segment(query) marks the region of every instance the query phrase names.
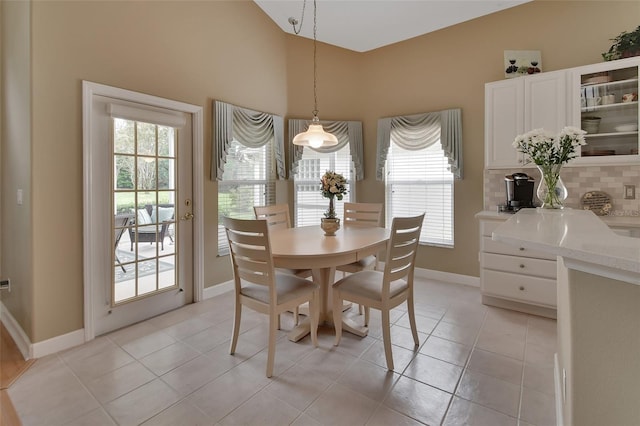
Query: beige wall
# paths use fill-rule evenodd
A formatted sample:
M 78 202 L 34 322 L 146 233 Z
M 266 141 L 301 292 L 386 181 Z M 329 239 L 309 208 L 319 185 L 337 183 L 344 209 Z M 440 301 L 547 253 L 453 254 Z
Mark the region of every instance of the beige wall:
M 31 105 L 29 73 L 31 69 L 30 46 L 30 2 L 10 2 L 2 1 L 0 5 L 2 12 L 1 20 L 2 92 L 2 110 L 0 138 L 1 161 L 0 165 L 1 181 L 1 199 L 0 210 L 1 226 L 0 277 L 10 278 L 12 283 L 11 292 L 1 291 L 0 296 L 2 302 L 16 319 L 27 334 L 32 335 L 34 326 L 33 315 L 33 264 L 32 247 L 33 229 L 32 225 L 31 132 L 30 113 Z M 23 189 L 23 205 L 17 205 L 17 189 Z
M 311 41 L 285 34 L 251 1 L 170 2 L 36 2 L 32 3 L 33 108 L 30 170 L 33 178 L 33 236 L 32 262 L 23 266 L 34 273 L 32 283 L 27 272 L 21 285 L 32 288 L 33 305 L 25 299 L 5 301 L 32 341 L 37 342 L 82 328 L 83 311 L 82 252 L 82 168 L 81 83 L 83 79 L 204 106 L 205 110 L 205 259 L 205 286 L 215 285 L 231 278 L 227 258 L 216 259 L 217 185 L 208 179 L 211 132 L 211 103 L 213 98 L 290 117 L 309 117 L 313 107 Z M 378 50 L 361 54 L 322 44 L 318 46 L 318 99 L 321 119 L 363 119 L 365 143 L 365 180 L 356 186 L 359 201 L 384 201 L 384 184 L 375 180 L 376 121 L 379 117 L 460 107 L 463 111 L 464 179 L 455 185 L 456 249 L 421 248 L 417 266 L 477 277 L 478 232 L 473 214 L 482 209 L 484 82 L 503 79 L 502 61 L 504 49 L 541 50 L 544 71 L 602 61 L 599 54 L 608 48 L 610 38 L 637 25 L 640 2 L 553 2 L 537 1 Z M 8 180 L 19 178 L 21 171 L 13 169 L 8 176 L 3 175 L 3 202 L 16 194 Z M 4 233 L 10 220 L 3 217 L 3 267 L 9 250 Z M 292 198 L 278 194 L 278 201 Z

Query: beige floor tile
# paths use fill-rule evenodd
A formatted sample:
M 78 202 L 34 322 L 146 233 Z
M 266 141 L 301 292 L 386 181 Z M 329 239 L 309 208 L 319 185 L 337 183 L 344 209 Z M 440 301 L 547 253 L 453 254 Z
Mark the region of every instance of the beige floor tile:
M 425 384 L 406 377 L 401 377 L 382 404 L 386 405 L 385 406 L 426 424 L 440 424 L 444 416 L 452 395 Z
M 348 388 L 339 384 L 334 384 L 329 388 L 305 410 L 305 413 L 321 423 L 329 425 L 343 425 L 364 424 L 379 404 L 377 402 L 360 394 L 355 392 Z
M 530 343 L 525 344 L 525 360 L 527 363 L 539 365 L 554 366 L 555 353 L 557 352 L 548 345 L 541 346 Z
M 212 425 L 213 421 L 194 405 L 188 401 L 183 400 L 164 410 L 147 421 L 142 424 L 145 426 L 166 426 L 170 425 L 191 426 L 197 426 Z
M 305 413 L 302 413 L 292 424 L 291 422 L 291 426 L 322 426 L 322 424 Z
M 472 353 L 468 363 L 467 368 L 514 384 L 519 384 L 522 382 L 523 362 L 506 356 L 476 348 Z
M 156 331 L 156 332 L 146 335 L 122 345 L 122 349 L 138 360 L 150 354 L 166 347 L 176 342 L 174 338 L 161 331 Z
M 391 326 L 391 341 L 393 345 L 399 346 L 409 350 L 419 350 L 419 347 L 427 340 L 428 334 L 423 333 L 418 330 L 418 339 L 419 341 L 417 347 L 415 344 L 412 333 L 410 328 L 406 328 L 396 324 Z
M 135 361 L 135 358 L 118 346 L 108 346 L 99 352 L 83 358 L 67 362 L 67 364 L 74 372 L 79 377 L 84 380 L 90 380 L 117 369 L 125 365 Z
M 118 330 L 105 335 L 117 345 L 122 346 L 132 341 L 142 337 L 147 336 L 159 330 L 160 329 L 148 321 L 144 321 Z
M 251 425 L 272 426 L 287 425 L 294 421 L 302 412 L 272 395 L 264 388 L 220 421 L 219 425 Z
M 298 364 L 275 378 L 265 389 L 276 397 L 286 402 L 298 410 L 303 411 L 324 391 L 334 382 L 327 377 L 310 372 Z
M 479 330 L 477 327 L 473 327 L 463 326 L 441 321 L 432 332 L 432 335 L 438 337 L 459 343 L 469 346 L 474 346 Z
M 106 404 L 105 408 L 110 415 L 121 425 L 135 425 L 143 422 L 157 414 L 172 405 L 180 399 L 179 394 L 158 378 Z
M 200 355 L 200 353 L 191 347 L 181 342 L 177 342 L 150 354 L 140 359 L 140 362 L 155 374 L 160 376 L 184 364 Z
M 489 310 L 485 321 L 483 325 L 483 330 L 490 331 L 496 334 L 503 335 L 512 339 L 524 341 L 527 333 L 527 323 L 528 315 L 503 309 L 495 308 Z
M 226 326 L 214 325 L 193 334 L 183 339 L 182 341 L 201 353 L 207 352 L 224 343 L 230 341 L 232 329 Z
M 463 399 L 455 396 L 452 403 L 447 413 L 443 426 L 458 426 L 463 425 L 486 426 L 517 426 L 517 419 L 491 409 Z
M 110 416 L 106 412 L 103 408 L 98 408 L 68 423 L 64 426 L 115 426 L 116 424 Z
M 197 390 L 188 397 L 188 400 L 195 405 L 208 416 L 211 417 L 214 423 L 220 420 L 251 397 L 266 385 L 269 382 L 264 380 L 264 374 L 260 374 L 252 376 L 233 369 L 205 385 Z
M 439 321 L 443 317 L 446 312 L 446 308 L 441 306 L 436 306 L 429 303 L 420 303 L 417 298 L 414 305 L 415 314 L 434 319 Z M 424 299 L 428 300 L 428 296 Z
M 451 305 L 443 317 L 442 321 L 451 323 L 470 328 L 479 328 L 483 322 L 487 309 L 484 305 L 480 305 L 468 303 L 456 303 Z
M 392 353 L 394 364 L 394 371 L 398 373 L 402 373 L 413 359 L 417 352 L 417 350 L 409 350 L 392 344 Z M 386 357 L 382 340 L 378 340 L 360 357 L 364 360 L 369 361 L 377 365 L 386 369 L 387 368 Z
M 361 356 L 365 352 L 378 340 L 374 338 L 369 336 L 363 338 L 354 335 L 350 333 L 343 332 L 341 340 L 338 346 L 335 346 L 336 351 L 348 354 L 357 357 Z M 331 345 L 334 342 L 333 337 L 331 339 Z
M 320 375 L 334 381 L 357 359 L 355 356 L 345 353 L 339 352 L 332 346 L 329 348 L 319 348 L 315 350 L 306 357 L 300 361 L 298 365 L 312 373 Z
M 520 386 L 477 372 L 466 370 L 456 391 L 456 395 L 468 400 L 495 410 L 513 417 L 517 417 L 520 395 Z
M 438 320 L 428 317 L 421 315 L 415 314 L 416 326 L 419 333 L 430 334 L 438 323 Z M 405 328 L 410 329 L 409 315 L 405 314 L 394 324 L 401 326 Z
M 356 360 L 343 374 L 338 380 L 340 384 L 371 399 L 379 402 L 384 398 L 400 376 L 392 371 L 387 370 L 386 367 L 382 367 L 363 360 Z
M 28 376 L 24 381 L 22 377 L 9 388 L 8 392 L 15 409 L 24 425 L 36 425 L 63 424 L 74 420 L 90 412 L 99 407 L 98 402 L 86 389 L 72 372 L 59 358 L 55 356 L 55 360 L 50 358 L 46 364 L 41 365 L 40 374 Z
M 418 426 L 423 424 L 383 405 L 380 405 L 367 422 L 366 426 Z
M 230 364 L 228 358 L 213 359 L 206 356 L 200 356 L 194 359 L 162 376 L 162 380 L 174 389 L 182 396 L 186 396 L 200 388 L 211 381 L 225 373 L 231 368 L 237 364 L 234 363 Z M 234 357 L 227 356 L 232 359 Z
M 524 360 L 525 341 L 521 339 L 514 339 L 506 335 L 497 333 L 483 329 L 480 333 L 476 345 L 477 347 L 484 350 L 500 354 L 519 360 Z
M 436 336 L 430 336 L 420 349 L 421 354 L 430 356 L 456 365 L 463 366 L 465 365 L 471 351 L 472 347 L 448 340 L 440 338 Z
M 464 369 L 459 366 L 434 358 L 424 355 L 418 354 L 406 369 L 403 375 L 411 378 L 449 393 L 453 393 Z
M 526 388 L 523 388 L 521 413 L 520 414 L 521 419 L 532 424 L 540 426 L 551 425 L 556 425 L 555 406 L 555 400 L 553 396 L 530 389 Z
M 553 396 L 555 395 L 554 370 L 553 366 L 530 364 L 525 363 L 524 368 L 523 386 L 527 388 L 531 389 Z
M 173 337 L 178 340 L 182 340 L 197 333 L 210 327 L 214 324 L 199 317 L 192 317 L 175 324 L 162 329 L 162 331 Z
M 103 404 L 111 401 L 155 379 L 157 377 L 139 362 L 132 362 L 122 367 L 86 382 L 86 386 L 98 401 Z

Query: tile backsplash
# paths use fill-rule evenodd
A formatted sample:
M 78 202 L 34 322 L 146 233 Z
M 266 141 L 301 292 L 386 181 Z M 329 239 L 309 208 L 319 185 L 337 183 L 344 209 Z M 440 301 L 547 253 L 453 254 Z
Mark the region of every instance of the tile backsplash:
M 640 216 L 640 165 L 620 165 L 616 166 L 585 166 L 563 167 L 561 175 L 569 194 L 564 206 L 582 210 L 581 198 L 588 191 L 602 191 L 608 194 L 612 199 L 613 208 L 610 214 L 618 216 Z M 504 176 L 521 171 L 535 178 L 535 189 L 540 181 L 540 174 L 537 169 L 528 167 L 520 169 L 484 170 L 484 210 L 496 211 L 498 205 L 506 203 Z M 624 199 L 624 185 L 636 185 L 636 199 Z M 534 201 L 539 202 L 536 197 L 534 189 Z

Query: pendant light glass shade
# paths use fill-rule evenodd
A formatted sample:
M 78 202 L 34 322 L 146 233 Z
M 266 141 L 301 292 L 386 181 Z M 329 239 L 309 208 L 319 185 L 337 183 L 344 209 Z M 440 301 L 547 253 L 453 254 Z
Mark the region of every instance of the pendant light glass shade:
M 317 115 L 318 111 L 317 104 L 317 66 L 316 62 L 317 40 L 316 36 L 317 24 L 317 11 L 316 0 L 314 0 L 314 13 L 313 18 L 314 22 L 313 31 L 313 65 L 314 73 L 313 77 L 314 85 L 314 108 L 312 121 L 307 131 L 297 134 L 293 139 L 292 143 L 295 145 L 308 146 L 315 148 L 334 146 L 338 144 L 337 138 L 332 134 L 325 131 L 322 126 Z M 294 26 L 294 32 L 298 33 L 295 26 L 298 22 L 293 18 L 289 18 L 289 22 Z M 307 0 L 303 4 L 303 18 L 304 16 L 304 9 Z
M 313 148 L 317 148 L 325 146 L 334 146 L 338 144 L 338 141 L 335 135 L 325 132 L 316 115 L 314 118 L 307 131 L 298 134 L 294 137 L 293 142 L 294 145 L 309 146 Z

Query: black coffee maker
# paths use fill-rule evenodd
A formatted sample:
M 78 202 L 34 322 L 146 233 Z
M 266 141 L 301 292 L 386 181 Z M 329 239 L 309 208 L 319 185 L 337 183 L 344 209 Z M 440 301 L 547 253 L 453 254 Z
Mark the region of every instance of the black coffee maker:
M 534 207 L 533 201 L 534 189 L 534 179 L 531 177 L 524 173 L 513 173 L 515 174 L 505 176 L 505 183 L 507 199 L 506 211 L 515 212 L 522 208 L 529 208 Z

